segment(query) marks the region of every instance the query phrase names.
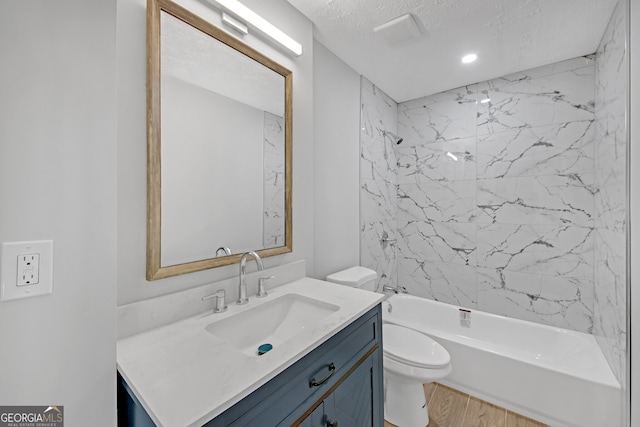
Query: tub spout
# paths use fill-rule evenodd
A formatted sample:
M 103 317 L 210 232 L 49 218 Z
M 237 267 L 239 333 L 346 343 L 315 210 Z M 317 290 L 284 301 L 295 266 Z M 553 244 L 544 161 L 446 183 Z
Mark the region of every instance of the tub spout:
M 406 288 L 402 286 L 398 286 L 384 285 L 382 289 L 384 293 L 388 292 L 392 292 L 396 294 L 401 293 L 408 294 L 408 292 Z

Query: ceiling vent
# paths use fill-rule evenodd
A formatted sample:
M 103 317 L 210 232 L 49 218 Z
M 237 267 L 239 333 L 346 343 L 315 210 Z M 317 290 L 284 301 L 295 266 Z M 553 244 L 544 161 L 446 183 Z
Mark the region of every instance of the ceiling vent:
M 398 45 L 421 37 L 421 32 L 415 20 L 411 14 L 405 14 L 374 28 L 374 32 L 383 36 L 390 46 Z

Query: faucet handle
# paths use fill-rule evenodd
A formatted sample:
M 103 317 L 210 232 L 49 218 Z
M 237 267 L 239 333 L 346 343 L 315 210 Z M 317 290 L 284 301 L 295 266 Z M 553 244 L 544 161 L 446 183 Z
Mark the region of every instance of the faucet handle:
M 408 294 L 408 293 L 407 289 L 403 286 L 399 285 L 395 286 L 396 287 L 389 285 L 384 285 L 382 289 L 384 293 L 388 292 L 392 292 L 396 294 L 402 293 L 404 294 Z
M 202 297 L 202 302 L 216 297 L 216 302 L 214 310 L 213 309 L 214 313 L 221 313 L 227 311 L 226 298 L 226 293 L 224 289 L 222 289 L 212 294 L 208 295 Z
M 268 295 L 268 294 L 265 288 L 265 282 L 268 280 L 274 279 L 275 277 L 276 276 L 272 276 L 268 277 L 263 277 L 259 278 L 258 283 L 258 292 L 256 296 L 260 298 L 265 297 Z
M 392 292 L 397 294 L 398 293 L 398 289 L 396 287 L 389 285 L 383 285 L 383 289 L 382 287 L 383 292 Z

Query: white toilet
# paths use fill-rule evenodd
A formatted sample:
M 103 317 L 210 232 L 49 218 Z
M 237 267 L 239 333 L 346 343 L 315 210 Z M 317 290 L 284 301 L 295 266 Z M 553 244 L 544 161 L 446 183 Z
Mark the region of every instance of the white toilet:
M 376 284 L 377 274 L 375 271 L 365 267 L 357 266 L 328 275 L 325 281 L 363 289 L 375 292 L 376 290 Z
M 384 417 L 386 421 L 401 427 L 425 427 L 429 421 L 423 384 L 444 378 L 452 372 L 450 356 L 446 349 L 429 337 L 414 330 L 398 325 L 386 323 L 383 326 L 383 357 L 385 392 Z M 327 276 L 326 281 L 364 289 L 375 291 L 377 275 L 375 271 L 362 267 L 354 267 Z
M 420 427 L 425 426 L 429 423 L 428 413 L 423 384 L 444 378 L 450 374 L 452 369 L 450 356 L 446 349 L 429 337 L 414 330 L 402 326 L 385 323 L 383 327 L 383 357 L 385 384 L 385 420 L 397 426 L 406 427 Z

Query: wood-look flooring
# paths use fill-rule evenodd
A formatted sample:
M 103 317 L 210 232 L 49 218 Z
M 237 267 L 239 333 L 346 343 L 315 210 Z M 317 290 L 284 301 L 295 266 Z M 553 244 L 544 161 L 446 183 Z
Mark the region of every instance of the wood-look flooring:
M 547 427 L 546 425 L 512 412 L 451 388 L 435 383 L 424 384 L 429 416 L 429 427 Z M 385 421 L 385 427 L 397 427 Z

